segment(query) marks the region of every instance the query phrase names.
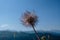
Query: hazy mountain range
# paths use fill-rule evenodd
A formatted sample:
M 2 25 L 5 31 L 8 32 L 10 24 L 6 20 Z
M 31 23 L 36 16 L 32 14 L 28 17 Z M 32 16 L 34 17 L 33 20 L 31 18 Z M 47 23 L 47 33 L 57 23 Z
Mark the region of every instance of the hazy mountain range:
M 0 31 L 0 40 L 37 40 L 37 39 L 34 32 L 33 31 L 29 31 L 21 32 L 23 31 L 18 32 L 14 31 Z M 38 31 L 38 34 L 41 40 L 41 37 L 45 36 L 47 40 L 49 39 L 50 37 L 50 40 L 60 40 L 60 31 L 56 31 L 58 30 L 54 31 Z M 49 38 L 48 37 L 49 35 Z

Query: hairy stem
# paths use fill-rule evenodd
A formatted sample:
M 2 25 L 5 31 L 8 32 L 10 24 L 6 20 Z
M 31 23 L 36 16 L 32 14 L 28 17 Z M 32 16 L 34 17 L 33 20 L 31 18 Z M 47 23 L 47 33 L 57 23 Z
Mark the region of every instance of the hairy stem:
M 32 27 L 38 40 L 40 40 L 39 36 L 38 36 L 37 32 L 34 27 L 33 25 Z

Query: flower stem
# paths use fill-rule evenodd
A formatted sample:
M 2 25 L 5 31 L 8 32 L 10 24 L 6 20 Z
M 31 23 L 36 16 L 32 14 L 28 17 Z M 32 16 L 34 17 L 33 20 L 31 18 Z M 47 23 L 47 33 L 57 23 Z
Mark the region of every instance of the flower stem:
M 32 27 L 38 40 L 40 40 L 40 39 L 37 32 L 34 27 L 33 25 Z

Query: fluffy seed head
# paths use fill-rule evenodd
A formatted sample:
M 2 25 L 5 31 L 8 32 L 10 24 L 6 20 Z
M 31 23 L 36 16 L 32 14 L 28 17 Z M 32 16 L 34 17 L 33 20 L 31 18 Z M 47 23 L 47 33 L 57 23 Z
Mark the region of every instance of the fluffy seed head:
M 37 21 L 37 16 L 31 12 L 28 11 L 24 12 L 24 14 L 22 20 L 23 24 L 29 26 L 35 26 L 35 25 Z

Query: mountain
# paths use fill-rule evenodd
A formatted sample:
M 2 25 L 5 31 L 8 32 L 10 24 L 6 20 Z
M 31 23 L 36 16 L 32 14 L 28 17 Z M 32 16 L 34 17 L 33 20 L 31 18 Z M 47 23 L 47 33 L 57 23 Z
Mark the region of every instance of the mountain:
M 24 31 L 26 32 L 21 32 L 9 31 L 0 31 L 0 40 L 37 40 L 37 39 L 34 32 L 32 31 L 26 31 L 28 32 Z M 39 34 L 40 39 L 45 36 L 47 40 L 49 39 L 52 40 L 60 40 L 60 34 L 58 30 L 58 32 L 54 31 L 38 31 L 38 36 Z

